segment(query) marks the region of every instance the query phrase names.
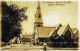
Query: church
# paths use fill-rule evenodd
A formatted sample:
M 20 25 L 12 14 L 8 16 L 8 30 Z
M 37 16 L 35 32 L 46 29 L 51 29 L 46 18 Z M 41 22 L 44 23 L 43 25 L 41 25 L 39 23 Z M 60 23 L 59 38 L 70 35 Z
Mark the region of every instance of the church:
M 38 42 L 39 44 L 43 44 L 45 41 L 47 44 L 49 44 L 49 42 L 51 42 L 51 46 L 52 44 L 55 44 L 55 45 L 52 46 L 59 46 L 59 47 L 65 46 L 65 43 L 67 46 L 68 44 L 66 44 L 68 41 L 70 46 L 69 47 L 72 46 L 73 47 L 72 45 L 74 45 L 74 44 L 72 44 L 73 43 L 76 42 L 76 44 L 78 44 L 78 31 L 77 28 L 71 28 L 69 24 L 68 25 L 64 25 L 64 26 L 62 24 L 59 24 L 52 27 L 43 26 L 43 19 L 42 19 L 41 8 L 40 8 L 40 3 L 38 2 L 37 10 L 35 15 L 35 19 L 36 19 L 35 23 L 34 23 L 34 34 L 35 34 L 34 40 L 35 39 L 35 42 Z M 56 44 L 56 42 L 59 42 Z M 70 42 L 73 42 L 70 44 Z M 62 43 L 60 43 L 61 41 Z M 64 42 L 64 43 L 63 42 Z M 59 45 L 60 45 L 60 46 Z M 75 46 L 76 46 L 76 45 Z

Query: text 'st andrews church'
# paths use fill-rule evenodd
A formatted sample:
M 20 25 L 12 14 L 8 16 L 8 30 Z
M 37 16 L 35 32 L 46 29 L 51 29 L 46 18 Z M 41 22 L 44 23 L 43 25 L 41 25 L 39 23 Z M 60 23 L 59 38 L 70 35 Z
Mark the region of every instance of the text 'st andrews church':
M 55 47 L 78 47 L 78 32 L 77 28 L 71 28 L 68 23 L 68 25 L 64 25 L 64 26 L 61 24 L 56 25 L 52 27 L 43 26 L 43 21 L 41 12 L 40 3 L 38 2 L 37 10 L 35 16 L 36 22 L 35 20 L 34 27 L 34 31 L 35 37 L 34 35 L 35 41 L 35 43 L 38 43 L 38 45 L 42 45 L 45 41 L 46 42 L 48 46 Z

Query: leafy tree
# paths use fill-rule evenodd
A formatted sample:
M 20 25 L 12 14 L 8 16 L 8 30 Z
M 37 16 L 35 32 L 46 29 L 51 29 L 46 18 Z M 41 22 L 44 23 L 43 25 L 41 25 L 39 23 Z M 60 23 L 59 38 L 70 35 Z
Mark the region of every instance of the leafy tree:
M 8 5 L 6 2 L 2 1 L 1 3 L 2 13 L 2 41 L 4 42 L 8 42 L 13 38 L 19 36 L 21 33 L 21 26 L 20 22 L 21 22 L 27 19 L 27 15 L 25 15 L 25 13 L 27 9 L 26 7 L 20 8 L 15 4 Z

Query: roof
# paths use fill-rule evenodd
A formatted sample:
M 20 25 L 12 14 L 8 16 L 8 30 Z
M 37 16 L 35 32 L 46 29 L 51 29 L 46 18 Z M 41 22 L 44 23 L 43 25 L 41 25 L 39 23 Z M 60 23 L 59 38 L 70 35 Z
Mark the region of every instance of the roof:
M 61 22 L 60 24 L 55 25 L 53 26 L 57 28 L 56 29 L 60 26 L 62 26 Z
M 48 27 L 42 26 L 44 27 L 38 27 L 38 36 L 41 37 L 50 37 L 51 35 L 54 36 L 54 34 L 55 30 L 59 27 L 59 30 L 57 30 L 57 33 L 60 37 L 65 31 L 67 27 L 68 29 L 69 25 L 60 26 L 60 28 L 59 25 L 61 24 L 59 24 L 53 27 Z M 73 29 L 71 30 L 75 32 L 74 33 L 78 30 L 77 29 Z
M 67 26 L 66 24 L 65 26 L 61 26 L 57 33 L 60 37 L 61 36 L 65 30 Z
M 54 35 L 54 31 L 62 24 L 59 24 L 53 27 L 38 27 L 38 36 L 41 37 L 50 37 L 53 33 Z M 67 26 L 67 25 L 63 26 L 61 26 L 59 30 L 57 32 L 60 37 L 66 28 Z
M 72 30 L 74 35 L 74 39 L 78 38 L 79 35 L 78 32 L 77 28 L 72 28 Z
M 51 32 L 50 30 L 49 37 L 54 33 L 55 29 L 54 28 Z
M 77 28 L 72 28 L 73 33 L 76 33 L 78 31 Z
M 49 35 L 50 31 L 51 31 L 55 28 L 53 27 L 38 27 L 38 36 L 41 37 L 49 37 Z

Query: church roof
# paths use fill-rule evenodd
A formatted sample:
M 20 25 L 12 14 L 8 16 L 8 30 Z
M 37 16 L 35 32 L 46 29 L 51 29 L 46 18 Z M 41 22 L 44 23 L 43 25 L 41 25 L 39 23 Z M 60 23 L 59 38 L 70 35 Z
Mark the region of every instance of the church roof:
M 60 26 L 62 26 L 61 22 L 60 24 L 55 25 L 53 26 L 57 28 L 56 29 Z
M 78 31 L 77 28 L 72 28 L 72 30 L 74 34 Z
M 52 33 L 53 35 L 55 31 L 59 26 L 60 25 L 62 24 L 58 24 L 57 26 L 51 27 L 38 27 L 38 31 L 39 37 L 50 37 L 52 35 L 53 37 Z M 61 26 L 59 30 L 58 29 L 57 33 L 60 37 L 65 30 L 67 26 L 66 24 L 65 26 Z
M 58 27 L 59 27 L 59 28 L 56 33 L 57 33 L 59 37 L 60 36 L 68 29 L 66 28 L 70 28 L 69 25 L 60 26 L 58 26 L 62 24 L 58 24 L 57 26 L 52 27 L 48 27 L 42 26 L 44 27 L 38 27 L 38 36 L 41 37 L 48 37 L 53 36 L 51 37 L 55 36 L 54 33 L 55 35 L 54 31 L 55 32 Z M 71 28 L 74 33 L 78 30 L 76 29 L 78 28 L 74 29 Z
M 67 26 L 66 24 L 65 26 L 61 26 L 57 33 L 60 37 L 61 36 L 65 30 Z
M 49 37 L 54 33 L 55 29 L 54 28 L 51 32 L 50 30 Z
M 56 30 L 61 26 L 63 25 L 59 24 L 58 24 L 54 26 L 56 28 L 54 29 L 51 31 L 50 30 L 49 36 L 51 36 L 52 35 L 53 37 L 52 33 L 53 35 L 55 31 Z M 54 36 L 55 36 L 56 35 L 54 35 Z
M 78 32 L 77 28 L 72 28 L 73 33 L 74 35 L 74 39 L 78 38 L 79 34 L 78 36 Z
M 56 28 L 52 27 L 38 27 L 38 36 L 41 37 L 49 37 L 49 33 L 54 29 Z

